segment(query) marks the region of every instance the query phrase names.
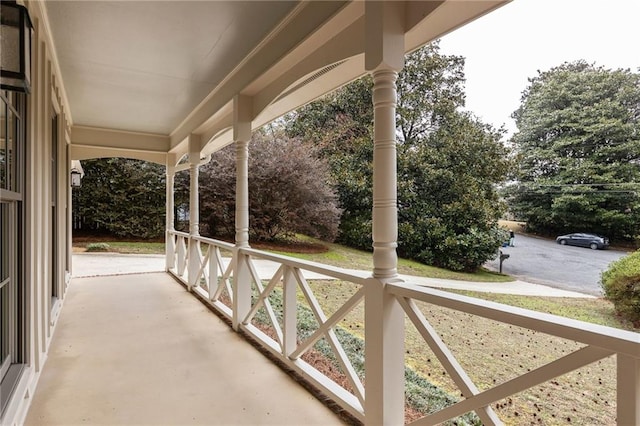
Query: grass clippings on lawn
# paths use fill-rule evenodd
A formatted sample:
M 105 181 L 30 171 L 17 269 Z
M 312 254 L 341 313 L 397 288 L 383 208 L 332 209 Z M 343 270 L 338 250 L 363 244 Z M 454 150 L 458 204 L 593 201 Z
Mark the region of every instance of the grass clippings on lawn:
M 419 302 L 421 310 L 479 389 L 486 390 L 562 357 L 584 346 L 575 342 L 460 312 Z M 610 357 L 529 389 L 492 405 L 505 424 L 573 424 L 590 425 L 615 423 L 615 360 Z M 455 393 L 457 389 L 435 357 L 412 326 L 407 326 L 406 339 L 407 362 L 438 386 Z

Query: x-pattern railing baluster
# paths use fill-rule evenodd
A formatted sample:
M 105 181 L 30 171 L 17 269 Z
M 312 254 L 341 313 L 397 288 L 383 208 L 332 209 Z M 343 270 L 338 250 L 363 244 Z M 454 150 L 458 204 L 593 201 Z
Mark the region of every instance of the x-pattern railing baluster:
M 219 271 L 218 267 L 217 258 L 219 251 L 218 247 L 210 244 L 208 244 L 208 256 L 206 264 L 207 264 L 208 288 L 207 287 L 208 292 L 207 296 L 210 301 L 215 301 L 214 296 L 217 289 L 219 285 L 218 282 L 218 275 Z
M 259 276 L 252 262 L 250 257 L 246 257 L 248 263 L 253 282 L 254 282 L 258 291 L 258 298 L 246 317 L 242 323 L 246 325 L 250 323 L 254 315 L 256 314 L 260 307 L 264 307 L 275 331 L 280 348 L 283 348 L 283 333 L 274 311 L 268 298 L 277 284 L 281 281 L 284 273 L 284 265 L 281 265 L 271 279 L 266 288 L 262 284 Z
M 176 256 L 177 240 L 179 237 L 173 233 L 169 232 L 168 235 L 167 243 L 168 259 L 167 266 L 170 270 L 176 268 Z
M 465 398 L 469 398 L 479 393 L 478 389 L 467 374 L 435 330 L 424 316 L 412 299 L 399 297 L 397 298 L 407 315 L 433 352 L 449 375 L 461 391 Z M 498 425 L 502 424 L 501 420 L 490 406 L 484 406 L 476 410 L 484 425 Z
M 188 262 L 188 251 L 186 248 L 185 237 L 181 236 L 177 236 L 178 241 L 177 246 L 177 254 L 178 258 L 177 271 L 177 275 L 181 277 L 184 276 L 185 269 Z
M 360 288 L 353 296 L 322 324 L 321 324 L 319 328 L 306 339 L 300 343 L 295 351 L 290 356 L 291 359 L 297 359 L 303 354 L 323 336 L 327 330 L 332 328 L 346 316 L 350 312 L 354 309 L 357 304 L 361 301 L 364 296 L 364 288 Z
M 360 288 L 345 304 L 328 319 L 324 313 L 314 294 L 299 268 L 294 268 L 294 274 L 299 285 L 315 317 L 318 322 L 319 328 L 310 338 L 319 333 L 316 340 L 324 335 L 332 348 L 341 367 L 353 388 L 355 394 L 358 398 L 360 403 L 364 405 L 364 387 L 357 374 L 342 345 L 339 341 L 333 328 L 340 321 L 347 315 L 364 296 L 364 288 Z M 291 355 L 299 356 L 299 348 Z
M 605 349 L 599 345 L 605 341 L 601 338 L 598 344 L 588 343 L 584 347 L 533 370 L 484 391 L 480 392 L 466 374 L 419 309 L 414 300 L 420 300 L 466 312 L 475 313 L 482 317 L 505 322 L 503 318 L 490 318 L 494 316 L 509 316 L 511 324 L 527 327 L 534 324 L 533 328 L 559 336 L 574 328 L 578 330 L 576 324 L 566 325 L 556 325 L 550 321 L 550 316 L 516 308 L 483 302 L 479 303 L 472 299 L 433 290 L 421 288 L 410 285 L 394 286 L 393 293 L 410 319 L 454 381 L 460 388 L 466 399 L 416 421 L 411 425 L 428 425 L 440 423 L 474 410 L 482 419 L 484 423 L 495 424 L 502 424 L 498 418 L 490 422 L 483 417 L 493 414 L 487 409 L 492 403 L 536 386 L 547 381 L 585 366 L 616 353 L 614 349 Z M 595 331 L 599 326 L 591 325 L 580 330 L 583 340 L 596 342 L 599 338 Z M 619 341 L 621 350 L 627 350 L 628 342 L 624 338 Z M 614 330 L 622 336 L 627 332 Z M 526 318 L 531 318 L 531 323 L 524 323 Z M 594 328 L 593 335 L 588 328 Z M 569 323 L 573 320 L 564 320 Z
M 582 348 L 556 360 L 499 385 L 477 394 L 412 423 L 414 426 L 438 424 L 467 412 L 492 403 L 540 384 L 559 376 L 600 360 L 613 354 L 612 351 L 592 346 Z
M 231 260 L 225 269 L 223 260 L 219 252 L 216 255 L 219 269 L 225 271 L 221 278 L 221 281 L 216 290 L 213 297 L 213 300 L 218 300 L 225 288 L 227 290 L 227 294 L 232 302 L 234 297 L 231 284 L 230 282 L 230 278 L 233 272 L 233 263 Z
M 204 278 L 206 288 L 207 292 L 209 288 L 209 277 L 207 269 L 208 264 L 211 253 L 211 248 L 210 246 L 206 253 L 203 257 L 201 250 L 198 250 L 199 256 L 199 263 L 200 265 L 198 271 L 197 276 L 195 281 L 199 284 L 201 278 Z

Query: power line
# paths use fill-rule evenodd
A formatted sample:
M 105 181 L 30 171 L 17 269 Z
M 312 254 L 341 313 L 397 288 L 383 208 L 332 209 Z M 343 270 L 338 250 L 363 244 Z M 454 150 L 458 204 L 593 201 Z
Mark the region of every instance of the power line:
M 550 184 L 540 183 L 521 183 L 522 186 L 547 187 L 582 187 L 580 186 L 587 187 L 608 187 L 606 186 L 620 187 L 635 186 L 640 187 L 640 183 L 634 183 L 587 183 L 565 184 L 554 184 L 548 183 Z
M 518 192 L 522 194 L 544 195 L 551 194 L 574 195 L 597 195 L 620 194 L 630 194 L 635 196 L 639 195 L 637 191 L 627 190 L 611 190 L 589 191 L 552 191 L 546 190 L 544 191 L 527 190 Z

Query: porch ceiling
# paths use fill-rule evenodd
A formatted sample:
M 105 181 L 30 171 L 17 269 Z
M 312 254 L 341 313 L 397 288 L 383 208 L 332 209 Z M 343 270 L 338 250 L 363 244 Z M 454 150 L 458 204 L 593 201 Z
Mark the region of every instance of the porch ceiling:
M 139 1 L 56 1 L 46 3 L 47 10 L 73 118 L 76 125 L 154 133 L 167 135 L 213 90 L 294 6 L 296 2 L 278 1 L 163 1 L 157 2 Z
M 61 80 L 70 108 L 72 155 L 75 159 L 89 158 L 103 152 L 118 153 L 127 149 L 151 154 L 145 158 L 160 162 L 167 151 L 180 155 L 186 152 L 186 138 L 191 134 L 199 135 L 205 155 L 231 142 L 232 100 L 238 94 L 247 96 L 253 104 L 253 128 L 258 127 L 364 74 L 364 2 L 324 1 L 84 1 L 43 1 L 61 74 Z M 405 51 L 411 51 L 500 6 L 510 0 L 405 1 Z

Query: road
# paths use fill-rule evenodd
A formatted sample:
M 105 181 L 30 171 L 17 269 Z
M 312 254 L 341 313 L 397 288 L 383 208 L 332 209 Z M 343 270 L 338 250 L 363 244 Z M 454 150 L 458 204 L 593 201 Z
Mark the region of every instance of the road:
M 593 250 L 586 248 L 566 246 L 562 246 L 550 240 L 520 235 L 516 235 L 514 247 L 501 248 L 503 252 L 511 256 L 503 262 L 503 273 L 534 283 L 543 284 L 562 289 L 580 292 L 598 296 L 602 295 L 602 290 L 600 286 L 600 276 L 610 263 L 626 255 L 628 252 L 613 250 Z M 499 262 L 497 258 L 486 265 L 491 269 L 498 270 Z

